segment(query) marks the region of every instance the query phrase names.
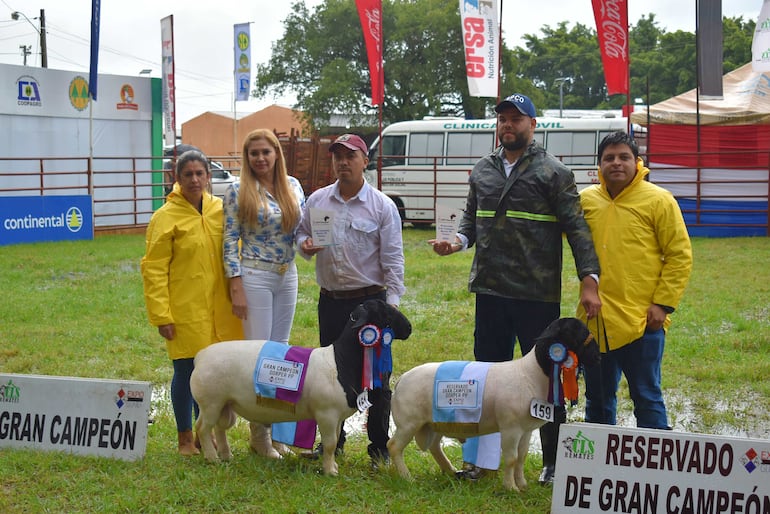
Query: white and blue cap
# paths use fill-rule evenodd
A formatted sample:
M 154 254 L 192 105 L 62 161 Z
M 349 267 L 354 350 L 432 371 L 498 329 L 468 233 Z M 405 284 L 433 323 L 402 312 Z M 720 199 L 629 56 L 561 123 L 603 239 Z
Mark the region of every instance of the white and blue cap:
M 502 100 L 495 108 L 495 112 L 499 113 L 504 110 L 510 108 L 515 108 L 524 115 L 528 116 L 531 118 L 536 118 L 537 116 L 535 107 L 530 98 L 523 94 L 515 93 Z

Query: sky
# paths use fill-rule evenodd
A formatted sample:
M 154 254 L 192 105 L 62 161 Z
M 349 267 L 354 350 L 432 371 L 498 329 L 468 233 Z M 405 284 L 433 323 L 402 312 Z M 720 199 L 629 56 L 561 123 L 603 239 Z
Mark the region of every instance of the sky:
M 160 19 L 174 15 L 174 35 L 177 121 L 178 125 L 207 111 L 233 111 L 233 24 L 251 22 L 252 64 L 265 63 L 270 59 L 272 45 L 283 36 L 283 21 L 291 11 L 292 0 L 218 0 L 214 2 L 196 2 L 188 0 L 133 0 L 129 2 L 102 0 L 101 7 L 99 74 L 139 76 L 140 71 L 149 69 L 152 77 L 161 77 Z M 0 0 L 0 63 L 24 65 L 20 45 L 30 45 L 33 53 L 27 57 L 27 66 L 41 66 L 39 36 L 40 9 L 44 10 L 49 68 L 85 72 L 89 71 L 91 0 Z M 510 47 L 521 46 L 523 34 L 538 34 L 544 25 L 556 27 L 559 22 L 580 23 L 593 28 L 595 24 L 590 0 L 541 0 L 537 3 L 509 0 L 503 0 L 502 26 L 505 42 Z M 695 32 L 695 0 L 629 0 L 629 22 L 634 25 L 642 15 L 654 13 L 660 27 L 668 31 L 684 30 Z M 757 20 L 763 0 L 722 0 L 722 15 Z M 235 110 L 240 113 L 254 112 L 274 103 L 291 107 L 294 96 L 235 102 Z M 30 19 L 12 20 L 11 14 L 17 10 Z M 323 0 L 306 0 L 306 4 L 311 10 Z

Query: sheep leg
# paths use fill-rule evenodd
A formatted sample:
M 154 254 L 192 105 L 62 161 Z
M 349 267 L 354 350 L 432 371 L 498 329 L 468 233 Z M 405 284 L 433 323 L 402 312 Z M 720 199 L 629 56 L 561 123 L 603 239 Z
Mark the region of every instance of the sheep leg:
M 407 434 L 407 430 L 397 427 L 395 433 L 389 440 L 387 444 L 388 451 L 393 462 L 400 476 L 405 479 L 411 479 L 410 473 L 405 463 L 403 455 L 403 451 L 412 438 L 412 434 Z
M 456 470 L 444 452 L 441 443 L 442 438 L 441 434 L 433 432 L 431 436 L 432 440 L 429 449 L 434 459 L 442 471 L 447 474 L 454 475 Z
M 271 436 L 270 426 L 255 422 L 250 422 L 249 425 L 250 432 L 249 445 L 252 450 L 257 454 L 268 458 L 279 459 L 281 458 L 280 454 L 273 448 Z
M 520 483 L 519 478 L 523 481 L 523 462 L 526 454 L 519 453 L 522 436 L 521 431 L 516 430 L 501 433 L 502 437 L 501 442 L 504 466 L 503 475 L 503 484 L 506 489 L 510 490 L 519 491 L 518 483 Z M 520 470 L 521 477 L 514 477 Z M 526 485 L 526 480 L 523 484 Z
M 530 445 L 532 432 L 530 431 L 523 434 L 519 442 L 518 451 L 519 459 L 517 460 L 517 464 L 514 470 L 514 475 L 515 483 L 521 491 L 527 487 L 527 482 L 524 475 L 524 466 Z
M 327 475 L 334 476 L 338 476 L 338 466 L 335 459 L 335 453 L 339 435 L 342 425 L 342 421 L 336 423 L 318 419 L 317 422 L 323 448 L 322 463 L 323 472 Z
M 220 459 L 224 461 L 228 461 L 232 459 L 232 453 L 227 438 L 226 431 L 236 423 L 236 416 L 230 406 L 225 406 L 222 410 L 220 415 L 214 427 L 214 433 L 217 444 L 216 449 Z
M 211 410 L 201 408 L 199 416 L 195 424 L 195 428 L 204 456 L 207 461 L 214 462 L 218 460 L 217 451 L 214 447 L 211 436 L 213 427 L 215 425 L 208 420 L 217 419 L 217 415 L 211 416 Z

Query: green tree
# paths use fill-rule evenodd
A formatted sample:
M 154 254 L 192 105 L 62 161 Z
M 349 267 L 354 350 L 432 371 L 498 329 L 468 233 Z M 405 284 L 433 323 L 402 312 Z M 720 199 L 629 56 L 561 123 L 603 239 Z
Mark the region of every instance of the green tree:
M 542 38 L 530 33 L 524 36 L 526 49 L 516 48 L 514 52 L 520 66 L 518 73 L 529 80 L 538 90 L 538 100 L 542 99 L 542 107 L 558 106 L 560 98 L 558 78 L 568 79 L 563 86 L 565 108 L 591 109 L 604 99 L 606 89 L 595 31 L 579 23 L 568 30 L 566 21 L 559 23 L 555 29 L 546 25 L 541 28 Z

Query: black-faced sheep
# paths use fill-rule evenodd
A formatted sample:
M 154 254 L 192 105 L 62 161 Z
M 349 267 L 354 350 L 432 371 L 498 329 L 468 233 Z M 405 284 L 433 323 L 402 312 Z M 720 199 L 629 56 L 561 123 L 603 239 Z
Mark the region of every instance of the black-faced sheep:
M 359 340 L 359 329 L 371 324 L 379 328 L 391 327 L 394 339 L 407 339 L 411 332 L 411 324 L 399 310 L 380 300 L 368 300 L 354 309 L 346 326 L 338 340 L 328 347 L 313 349 L 309 357 L 303 388 L 292 412 L 259 402 L 254 383 L 255 366 L 265 341 L 233 341 L 214 344 L 197 353 L 191 380 L 192 393 L 200 408 L 196 429 L 205 458 L 210 461 L 231 459 L 232 454 L 227 441 L 226 432 L 235 422 L 237 414 L 254 423 L 267 425 L 279 422 L 313 419 L 317 422 L 324 450 L 322 465 L 325 474 L 335 475 L 339 472 L 334 456 L 338 434 L 345 419 L 356 411 L 356 397 L 363 391 L 362 376 L 364 349 Z M 265 436 L 262 449 L 254 448 L 259 453 L 271 455 L 270 440 Z M 212 428 L 216 438 L 216 450 L 211 439 Z M 252 447 L 260 442 L 251 440 Z
M 575 354 L 582 365 L 593 366 L 599 362 L 600 352 L 597 344 L 584 324 L 575 318 L 564 318 L 553 321 L 538 338 L 534 349 L 525 356 L 516 360 L 498 363 L 491 363 L 486 376 L 477 435 L 500 432 L 504 464 L 504 487 L 517 490 L 526 486 L 523 470 L 532 432 L 546 422 L 530 415 L 531 400 L 537 399 L 545 403 L 548 399 L 549 377 L 553 369 L 553 362 L 549 357 L 549 351 L 554 342 L 559 342 Z M 429 449 L 442 471 L 453 474 L 455 470 L 439 445 L 443 436 L 461 439 L 469 437 L 468 431 L 452 431 L 451 425 L 434 423 L 433 408 L 436 373 L 441 363 L 426 363 L 404 373 L 397 382 L 392 395 L 392 415 L 397 429 L 388 443 L 389 454 L 401 477 L 409 478 L 410 474 L 404 462 L 403 450 L 414 437 L 421 450 Z

